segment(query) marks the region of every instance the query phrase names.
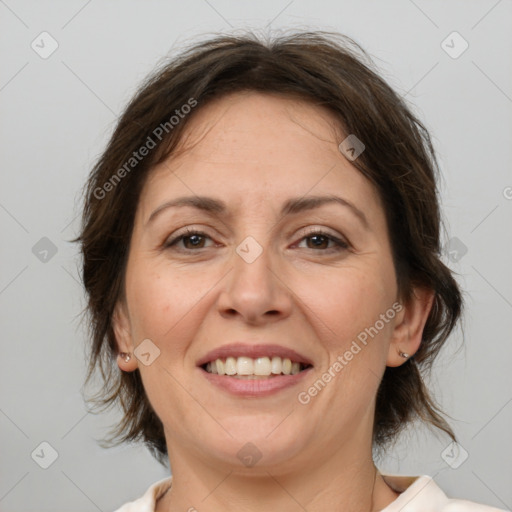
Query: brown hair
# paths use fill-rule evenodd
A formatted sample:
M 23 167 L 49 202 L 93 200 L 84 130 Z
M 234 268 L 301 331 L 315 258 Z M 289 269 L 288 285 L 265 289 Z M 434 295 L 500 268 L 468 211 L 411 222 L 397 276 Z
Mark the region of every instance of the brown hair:
M 327 107 L 338 119 L 346 134 L 354 134 L 365 144 L 365 150 L 352 164 L 374 184 L 384 204 L 400 296 L 406 302 L 416 284 L 425 286 L 435 291 L 434 303 L 423 332 L 422 342 L 416 354 L 399 367 L 387 367 L 378 390 L 374 426 L 374 447 L 381 448 L 394 439 L 407 423 L 418 418 L 441 429 L 455 440 L 455 436 L 426 388 L 423 378 L 457 321 L 462 310 L 462 296 L 451 272 L 440 259 L 440 217 L 437 186 L 438 165 L 429 134 L 401 97 L 379 76 L 366 52 L 349 37 L 325 32 L 303 32 L 264 40 L 249 32 L 243 35 L 218 36 L 190 47 L 164 65 L 145 81 L 124 111 L 105 150 L 92 170 L 86 185 L 81 234 L 73 242 L 80 241 L 83 260 L 82 277 L 88 297 L 91 337 L 87 384 L 97 368 L 101 373 L 104 386 L 90 401 L 102 410 L 118 403 L 125 414 L 113 432 L 113 443 L 142 440 L 160 462 L 166 464 L 167 451 L 162 424 L 146 397 L 139 372 L 121 372 L 116 365 L 117 347 L 112 326 L 112 315 L 116 302 L 124 297 L 124 276 L 138 198 L 151 169 L 175 149 L 187 124 L 197 111 L 211 100 L 233 92 L 254 91 L 301 98 L 313 104 Z M 130 160 L 143 145 L 149 146 L 149 139 L 157 146 L 137 161 Z

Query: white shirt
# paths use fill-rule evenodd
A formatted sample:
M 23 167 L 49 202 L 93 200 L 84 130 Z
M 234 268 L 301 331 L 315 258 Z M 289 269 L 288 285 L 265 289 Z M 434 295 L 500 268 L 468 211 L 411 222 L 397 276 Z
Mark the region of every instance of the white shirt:
M 453 499 L 448 498 L 445 494 L 437 485 L 433 478 L 427 475 L 415 476 L 381 475 L 386 483 L 396 492 L 401 494 L 380 512 L 505 512 L 505 509 L 499 509 L 465 500 Z M 168 477 L 151 485 L 142 497 L 125 504 L 114 512 L 154 512 L 156 502 L 168 489 L 171 485 L 172 477 Z

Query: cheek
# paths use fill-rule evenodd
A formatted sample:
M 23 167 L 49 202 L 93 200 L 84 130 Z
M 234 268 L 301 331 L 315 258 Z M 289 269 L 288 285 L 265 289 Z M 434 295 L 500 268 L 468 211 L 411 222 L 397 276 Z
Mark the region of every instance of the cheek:
M 141 263 L 132 267 L 131 272 L 127 272 L 127 290 L 130 309 L 132 313 L 132 327 L 137 338 L 150 338 L 158 344 L 163 342 L 171 329 L 194 307 L 194 294 L 190 287 L 185 286 L 181 283 L 179 278 L 171 278 L 165 270 L 151 265 Z
M 395 300 L 395 289 L 392 278 L 395 274 L 383 272 L 383 268 L 377 264 L 358 268 L 346 268 L 339 272 L 330 274 L 329 279 L 324 279 L 322 286 L 312 287 L 311 282 L 305 281 L 303 285 L 309 288 L 306 305 L 313 311 L 309 314 L 310 323 L 314 326 L 316 336 L 325 352 L 325 358 L 318 372 L 318 378 L 327 384 L 322 400 L 335 410 L 345 410 L 348 417 L 358 418 L 370 410 L 380 381 L 379 377 L 384 369 L 390 340 L 393 328 L 395 312 L 392 307 Z M 337 428 L 338 422 L 333 420 L 333 428 Z
M 132 333 L 135 345 L 148 338 L 161 350 L 156 364 L 147 366 L 140 364 L 139 368 L 145 391 L 150 402 L 159 415 L 171 409 L 175 414 L 166 418 L 165 425 L 173 425 L 172 430 L 177 431 L 180 427 L 175 418 L 182 418 L 191 407 L 190 397 L 183 387 L 184 360 L 191 340 L 195 337 L 197 330 L 201 324 L 199 315 L 203 314 L 201 298 L 210 287 L 201 286 L 201 279 L 197 276 L 192 278 L 179 271 L 170 271 L 167 266 L 148 261 L 137 261 L 127 271 L 127 291 L 131 316 Z M 193 414 L 200 413 L 192 407 Z
M 127 289 L 134 339 L 136 344 L 146 338 L 151 339 L 161 350 L 166 365 L 174 366 L 179 361 L 187 357 L 187 350 L 196 336 L 208 309 L 212 307 L 211 298 L 215 292 L 215 288 L 222 276 L 222 273 L 193 271 L 180 268 L 172 268 L 166 263 L 147 260 L 134 263 L 127 275 Z
M 354 340 L 364 341 L 365 335 L 377 322 L 378 334 L 371 330 L 373 336 L 368 336 L 367 340 L 388 337 L 392 326 L 391 322 L 384 322 L 379 321 L 381 314 L 385 314 L 392 306 L 394 299 L 394 290 L 393 281 L 386 276 L 393 275 L 378 265 L 372 266 L 345 268 L 337 272 L 332 272 L 321 281 L 322 285 L 312 286 L 311 281 L 304 281 L 303 286 L 307 290 L 305 303 L 313 313 L 313 321 L 319 328 L 318 337 L 323 340 L 324 347 L 329 353 L 331 360 L 348 349 Z

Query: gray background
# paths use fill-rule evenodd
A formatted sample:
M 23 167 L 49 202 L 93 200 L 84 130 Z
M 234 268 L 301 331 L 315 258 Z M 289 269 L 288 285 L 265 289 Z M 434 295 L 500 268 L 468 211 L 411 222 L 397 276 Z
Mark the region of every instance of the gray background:
M 168 474 L 142 447 L 128 446 L 105 450 L 96 445 L 118 414 L 89 415 L 82 399 L 85 334 L 78 317 L 85 303 L 78 275 L 77 247 L 66 241 L 77 235 L 80 189 L 91 166 L 101 152 L 121 110 L 143 78 L 165 54 L 197 35 L 242 28 L 304 28 L 336 30 L 353 37 L 371 53 L 385 78 L 412 102 L 433 134 L 444 174 L 442 199 L 447 223 L 446 260 L 458 274 L 467 298 L 464 348 L 460 349 L 461 331 L 452 335 L 433 376 L 432 385 L 442 404 L 454 419 L 452 423 L 468 458 L 456 469 L 463 456 L 447 449 L 447 439 L 419 429 L 404 437 L 380 464 L 380 470 L 404 474 L 430 474 L 448 494 L 509 509 L 512 505 L 512 454 L 510 439 L 512 420 L 511 334 L 512 328 L 512 187 L 512 59 L 511 0 L 472 1 L 269 1 L 194 0 L 187 3 L 156 1 L 48 1 L 0 0 L 0 131 L 1 157 L 0 220 L 2 232 L 0 279 L 0 310 L 2 331 L 0 417 L 0 511 L 112 510 L 143 493 L 150 484 Z M 32 40 L 40 52 L 51 50 L 49 38 L 41 42 L 45 30 L 59 43 L 56 52 L 44 59 L 31 48 Z M 456 30 L 470 46 L 458 58 L 452 57 L 462 49 L 463 40 L 448 38 L 450 56 L 440 44 Z M 50 462 L 51 450 L 39 444 L 47 441 L 59 456 L 46 470 L 38 465 Z

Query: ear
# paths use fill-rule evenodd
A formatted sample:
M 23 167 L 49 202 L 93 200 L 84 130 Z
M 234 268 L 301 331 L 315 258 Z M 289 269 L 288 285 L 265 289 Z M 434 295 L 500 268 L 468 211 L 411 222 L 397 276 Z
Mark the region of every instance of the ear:
M 420 346 L 424 327 L 432 307 L 435 296 L 435 292 L 429 288 L 419 287 L 415 287 L 411 297 L 398 313 L 395 318 L 395 324 L 389 348 L 386 366 L 395 367 L 402 365 L 408 358 L 400 356 L 400 352 L 407 354 L 410 357 L 416 353 Z
M 124 371 L 131 372 L 138 368 L 137 358 L 134 356 L 133 349 L 133 339 L 131 333 L 131 326 L 126 304 L 120 299 L 116 304 L 112 317 L 112 327 L 115 335 L 118 352 L 117 363 L 120 369 Z M 122 353 L 131 355 L 130 359 L 127 361 L 120 355 Z

